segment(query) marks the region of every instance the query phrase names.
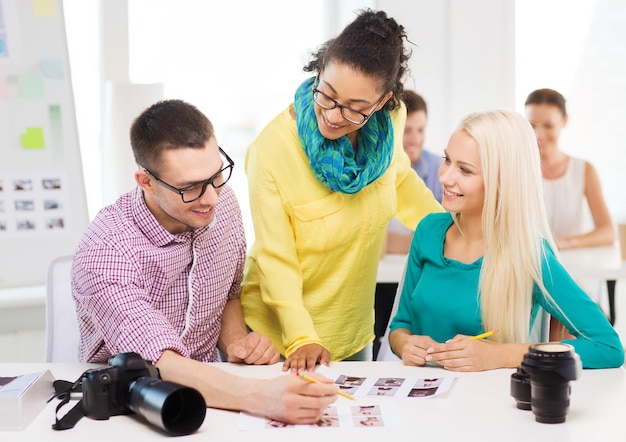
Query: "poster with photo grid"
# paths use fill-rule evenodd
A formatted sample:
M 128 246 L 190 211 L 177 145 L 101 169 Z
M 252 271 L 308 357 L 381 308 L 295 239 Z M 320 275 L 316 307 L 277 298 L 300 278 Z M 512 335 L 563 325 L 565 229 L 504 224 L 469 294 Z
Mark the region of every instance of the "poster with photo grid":
M 47 266 L 55 257 L 72 253 L 88 221 L 88 216 L 69 64 L 62 4 L 62 0 L 0 0 L 0 159 L 0 279 L 0 289 L 44 284 Z

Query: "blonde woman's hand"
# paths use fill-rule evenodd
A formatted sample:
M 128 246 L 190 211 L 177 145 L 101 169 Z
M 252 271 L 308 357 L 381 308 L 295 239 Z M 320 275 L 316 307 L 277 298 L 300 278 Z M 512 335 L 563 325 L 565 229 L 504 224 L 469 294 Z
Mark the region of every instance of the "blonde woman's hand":
M 404 365 L 423 366 L 427 363 L 428 350 L 438 343 L 428 336 L 418 335 L 404 335 L 398 339 L 398 344 L 394 346 L 394 350 L 401 358 L 404 364 Z
M 443 344 L 437 344 L 428 350 L 427 361 L 438 363 L 446 369 L 453 371 L 480 371 L 501 368 L 514 368 L 519 365 L 528 349 L 528 344 L 501 344 L 486 340 L 465 340 L 469 337 L 461 334 Z

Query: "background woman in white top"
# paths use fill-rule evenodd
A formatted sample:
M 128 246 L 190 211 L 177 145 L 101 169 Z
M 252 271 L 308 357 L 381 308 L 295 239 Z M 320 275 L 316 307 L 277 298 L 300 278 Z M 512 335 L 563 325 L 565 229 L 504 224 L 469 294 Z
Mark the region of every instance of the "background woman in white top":
M 551 230 L 559 250 L 612 244 L 615 239 L 614 226 L 602 193 L 601 184 L 595 169 L 588 161 L 570 156 L 559 149 L 558 141 L 561 130 L 566 126 L 568 118 L 564 97 L 557 91 L 550 89 L 538 89 L 529 94 L 525 102 L 526 114 L 536 134 L 540 150 L 545 202 Z M 588 221 L 590 217 L 594 223 L 592 227 Z

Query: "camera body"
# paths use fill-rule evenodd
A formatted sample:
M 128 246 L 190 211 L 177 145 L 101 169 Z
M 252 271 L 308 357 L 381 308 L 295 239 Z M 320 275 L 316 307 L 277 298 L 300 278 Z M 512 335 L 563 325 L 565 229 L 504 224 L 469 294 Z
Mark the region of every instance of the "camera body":
M 139 379 L 147 377 L 154 378 L 160 378 L 158 369 L 139 355 L 135 353 L 121 353 L 110 358 L 108 367 L 88 370 L 83 374 L 82 383 L 83 396 L 82 401 L 85 416 L 97 420 L 105 420 L 112 416 L 132 413 L 129 407 L 130 401 L 130 392 L 132 384 Z
M 91 419 L 104 420 L 116 415 L 135 413 L 162 430 L 172 435 L 187 435 L 196 431 L 203 423 L 206 413 L 206 403 L 199 391 L 173 382 L 161 380 L 158 369 L 139 355 L 131 352 L 118 354 L 108 359 L 109 367 L 87 370 L 82 374 L 82 404 L 83 414 Z
M 548 423 L 559 423 L 564 422 L 569 408 L 571 389 L 570 382 L 578 378 L 582 370 L 582 366 L 579 356 L 571 345 L 559 343 L 543 343 L 530 346 L 528 353 L 524 355 L 522 363 L 511 376 L 511 395 L 516 401 L 518 408 L 533 411 L 537 422 Z

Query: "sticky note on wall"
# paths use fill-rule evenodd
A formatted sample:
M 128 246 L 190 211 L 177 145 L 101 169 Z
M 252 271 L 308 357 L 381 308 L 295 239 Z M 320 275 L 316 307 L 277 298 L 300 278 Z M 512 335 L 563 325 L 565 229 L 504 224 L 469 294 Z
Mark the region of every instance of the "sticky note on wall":
M 53 79 L 62 79 L 64 75 L 64 70 L 63 63 L 61 59 L 42 59 L 40 63 L 42 75 L 45 77 Z
M 38 98 L 44 96 L 44 84 L 43 79 L 41 75 L 24 75 L 20 77 L 20 96 L 24 98 Z
M 44 149 L 45 145 L 43 133 L 43 129 L 40 127 L 27 127 L 25 133 L 21 135 L 21 140 L 22 148 L 31 150 L 32 149 Z
M 56 15 L 57 11 L 56 12 L 56 7 L 55 0 L 32 0 L 33 8 L 34 15 L 39 16 L 49 16 Z

